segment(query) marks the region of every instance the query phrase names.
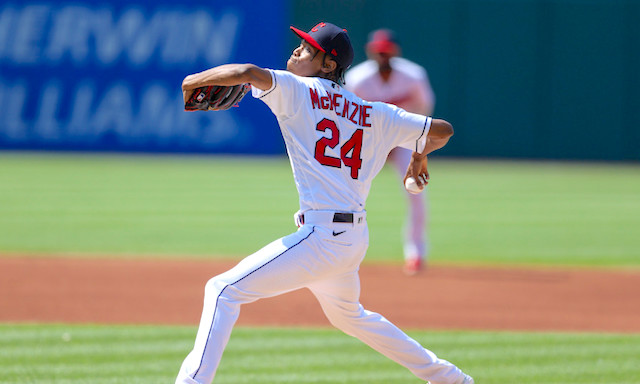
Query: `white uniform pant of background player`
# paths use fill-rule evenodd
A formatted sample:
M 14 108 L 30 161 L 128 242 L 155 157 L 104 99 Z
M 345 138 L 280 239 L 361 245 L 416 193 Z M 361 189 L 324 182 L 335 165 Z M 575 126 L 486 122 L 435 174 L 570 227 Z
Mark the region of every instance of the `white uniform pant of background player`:
M 377 351 L 407 368 L 417 376 L 434 384 L 455 384 L 465 377 L 459 369 L 447 361 L 438 358 L 379 314 L 365 310 L 359 302 L 360 288 L 358 269 L 368 246 L 368 230 L 364 213 L 354 213 L 354 223 L 332 223 L 334 212 L 322 211 L 306 211 L 304 225 L 295 233 L 275 241 L 243 260 L 234 268 L 212 279 L 206 284 L 204 306 L 201 320 L 194 347 L 183 363 L 176 381 L 180 384 L 208 384 L 212 382 L 233 327 L 239 315 L 241 304 L 252 302 L 261 298 L 274 296 L 305 287 L 310 289 L 317 299 L 330 322 L 345 333 L 356 337 Z
M 407 216 L 404 229 L 404 254 L 405 260 L 417 258 L 423 260 L 427 257 L 429 250 L 428 238 L 426 233 L 428 225 L 428 211 L 427 188 L 421 194 L 411 194 L 402 189 L 407 197 L 409 204 Z M 388 159 L 392 164 L 401 179 L 404 179 L 411 157 L 412 151 L 400 147 L 396 147 L 390 153 Z M 403 181 L 400 185 L 404 185 Z

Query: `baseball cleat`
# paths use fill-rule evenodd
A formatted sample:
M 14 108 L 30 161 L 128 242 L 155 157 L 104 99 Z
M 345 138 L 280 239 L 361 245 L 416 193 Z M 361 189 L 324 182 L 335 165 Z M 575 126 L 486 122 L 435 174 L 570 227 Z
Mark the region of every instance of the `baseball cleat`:
M 423 260 L 419 258 L 409 258 L 411 259 L 406 259 L 403 269 L 404 273 L 407 275 L 411 276 L 416 274 L 422 270 L 423 266 Z

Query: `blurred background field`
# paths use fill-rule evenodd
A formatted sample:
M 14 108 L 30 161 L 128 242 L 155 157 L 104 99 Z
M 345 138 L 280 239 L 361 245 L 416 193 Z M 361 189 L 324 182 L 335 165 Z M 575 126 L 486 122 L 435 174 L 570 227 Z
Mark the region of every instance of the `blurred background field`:
M 0 251 L 7 253 L 45 255 L 62 254 L 79 256 L 237 258 L 250 254 L 274 239 L 295 231 L 292 216 L 297 209 L 297 196 L 288 161 L 283 157 L 236 157 L 4 153 L 0 158 Z M 433 158 L 430 164 L 432 179 L 429 189 L 431 208 L 432 263 L 470 263 L 529 264 L 636 267 L 640 265 L 640 165 L 631 164 L 488 161 Z M 401 184 L 391 169 L 385 168 L 374 182 L 368 204 L 371 244 L 366 261 L 400 262 L 402 253 L 400 239 L 405 207 Z

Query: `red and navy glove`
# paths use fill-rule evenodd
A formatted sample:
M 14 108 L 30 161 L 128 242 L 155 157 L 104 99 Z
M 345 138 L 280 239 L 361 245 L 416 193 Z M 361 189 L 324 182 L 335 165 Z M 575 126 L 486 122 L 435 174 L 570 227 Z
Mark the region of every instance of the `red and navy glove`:
M 192 111 L 201 110 L 205 111 L 210 110 L 217 111 L 226 110 L 238 104 L 250 89 L 250 84 L 242 84 L 233 86 L 208 86 L 196 88 L 183 108 L 187 111 Z

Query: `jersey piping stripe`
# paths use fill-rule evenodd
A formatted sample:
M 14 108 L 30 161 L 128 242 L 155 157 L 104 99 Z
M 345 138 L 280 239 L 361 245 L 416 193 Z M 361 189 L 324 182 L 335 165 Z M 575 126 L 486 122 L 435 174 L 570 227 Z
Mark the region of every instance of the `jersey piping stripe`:
M 254 273 L 265 267 L 269 264 L 277 259 L 288 251 L 292 249 L 300 244 L 307 239 L 313 234 L 315 230 L 315 225 L 309 234 L 297 243 L 288 248 L 280 254 L 270 260 L 261 266 L 252 271 L 243 277 L 232 283 L 227 285 L 222 289 L 220 293 L 216 299 L 215 307 L 210 328 L 208 334 L 212 334 L 211 333 L 212 328 L 215 321 L 215 316 L 217 312 L 217 308 L 219 299 L 222 294 L 226 288 L 230 285 L 234 285 L 238 283 Z M 194 380 L 202 366 L 205 354 L 208 344 L 208 339 L 206 343 L 202 353 L 202 357 L 198 368 L 193 375 L 192 379 Z
M 271 71 L 270 74 L 274 83 L 271 89 L 269 90 L 265 93 L 259 96 L 260 99 L 263 98 L 271 93 L 276 89 L 277 85 L 277 79 Z
M 416 150 L 414 151 L 418 152 L 418 143 L 421 137 L 423 136 L 426 129 L 427 124 L 429 120 L 429 117 L 426 117 L 424 127 L 423 125 L 423 130 L 421 134 L 416 141 Z

